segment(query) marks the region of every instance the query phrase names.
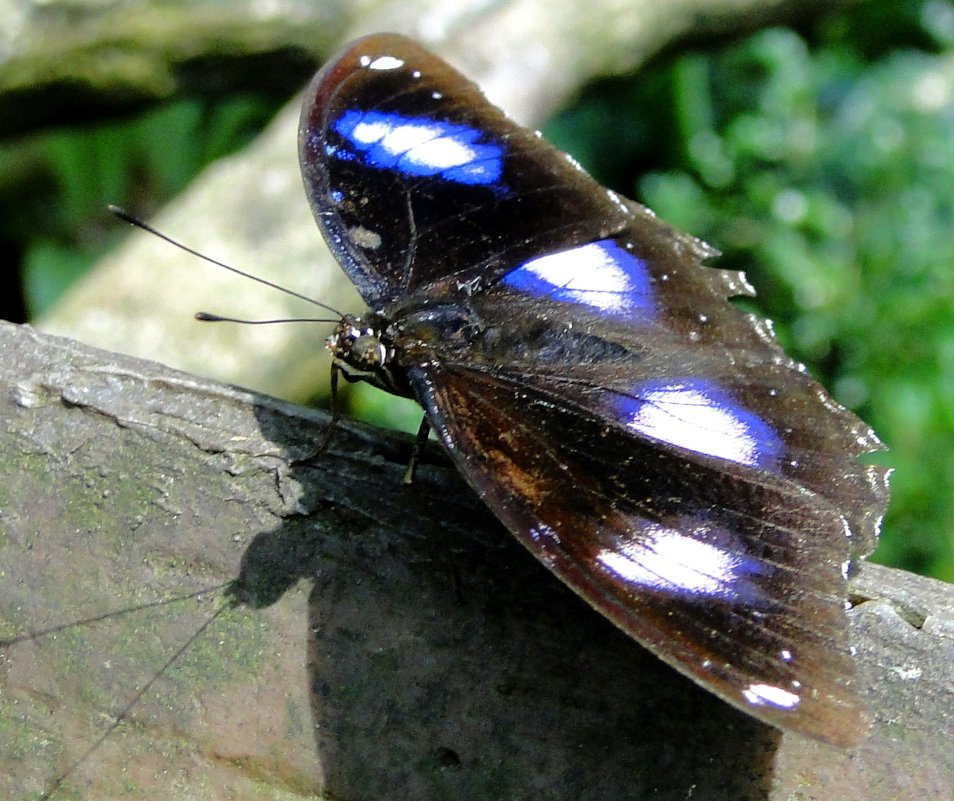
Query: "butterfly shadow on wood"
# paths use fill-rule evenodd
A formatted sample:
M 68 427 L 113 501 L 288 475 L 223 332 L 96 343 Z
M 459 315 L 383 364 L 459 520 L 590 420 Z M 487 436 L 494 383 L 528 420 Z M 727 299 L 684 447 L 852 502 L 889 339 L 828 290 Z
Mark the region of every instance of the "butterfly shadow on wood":
M 315 580 L 308 606 L 309 695 L 321 790 L 333 798 L 498 799 L 767 799 L 779 733 L 717 699 L 659 661 L 552 578 L 494 519 L 436 448 L 428 448 L 412 486 L 400 482 L 411 443 L 382 432 L 379 438 L 341 427 L 329 452 L 293 463 L 283 481 L 298 488 L 297 505 L 306 513 L 255 539 L 245 554 L 241 583 L 260 603 L 270 601 L 300 576 Z M 259 420 L 265 437 L 304 455 L 302 439 L 285 440 L 287 429 L 270 413 Z

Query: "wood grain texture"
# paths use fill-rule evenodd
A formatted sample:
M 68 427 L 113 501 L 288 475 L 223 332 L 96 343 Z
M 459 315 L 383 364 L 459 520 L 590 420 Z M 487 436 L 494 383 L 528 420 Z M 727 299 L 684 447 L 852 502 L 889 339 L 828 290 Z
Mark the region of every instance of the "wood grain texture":
M 327 417 L 270 398 L 7 324 L 0 324 L 0 635 L 6 642 L 0 651 L 0 796 L 34 798 L 67 771 L 60 798 L 215 799 L 329 798 L 500 799 L 810 799 L 837 801 L 863 794 L 869 800 L 954 799 L 954 587 L 869 564 L 854 582 L 851 631 L 875 724 L 865 743 L 845 752 L 763 728 L 669 670 L 587 608 L 519 547 L 484 509 L 436 449 L 428 454 L 414 486 L 400 483 L 410 443 L 405 437 L 343 425 L 327 453 L 315 456 Z M 212 588 L 240 578 L 244 603 L 218 617 L 168 668 L 165 664 L 211 615 L 222 595 Z M 83 756 L 147 682 L 147 691 L 101 745 Z M 18 637 L 102 615 L 103 619 L 24 639 Z

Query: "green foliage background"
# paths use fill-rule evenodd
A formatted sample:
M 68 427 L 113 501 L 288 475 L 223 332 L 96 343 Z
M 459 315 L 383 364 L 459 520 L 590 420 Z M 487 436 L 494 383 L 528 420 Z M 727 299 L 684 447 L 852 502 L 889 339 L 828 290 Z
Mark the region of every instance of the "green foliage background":
M 668 221 L 715 244 L 724 254 L 718 266 L 744 269 L 760 294 L 752 307 L 772 318 L 788 352 L 805 362 L 839 400 L 870 422 L 892 449 L 887 459 L 895 468 L 892 503 L 877 560 L 954 581 L 954 105 L 954 6 L 938 0 L 906 0 L 898 3 L 861 3 L 806 30 L 771 29 L 717 48 L 666 56 L 631 78 L 594 85 L 544 129 L 547 136 L 574 155 L 601 181 L 648 204 Z M 110 126 L 54 132 L 0 150 L 0 242 L 15 242 L 23 254 L 25 294 L 30 313 L 38 313 L 124 231 L 100 216 L 105 204 L 118 198 L 141 212 L 173 195 L 206 163 L 243 143 L 266 121 L 282 99 L 235 97 L 219 102 L 186 100 Z M 361 394 L 355 398 L 358 413 L 381 420 L 380 401 Z

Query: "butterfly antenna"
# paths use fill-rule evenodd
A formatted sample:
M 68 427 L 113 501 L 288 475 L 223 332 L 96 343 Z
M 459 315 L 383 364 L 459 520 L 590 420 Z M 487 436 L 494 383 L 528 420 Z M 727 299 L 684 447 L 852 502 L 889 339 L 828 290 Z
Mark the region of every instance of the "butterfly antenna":
M 81 619 L 74 620 L 44 629 L 35 631 L 15 637 L 0 639 L 0 648 L 8 647 L 22 642 L 33 641 L 71 629 L 158 607 L 189 600 L 214 593 L 224 589 L 234 583 L 232 580 L 183 595 L 162 599 L 120 609 Z
M 109 203 L 108 210 L 120 219 L 165 241 L 176 247 L 201 259 L 238 275 L 274 289 L 328 311 L 335 315 L 334 323 L 344 315 L 340 312 L 328 305 L 302 294 L 255 275 L 246 272 L 208 256 L 182 243 L 130 214 L 120 207 Z
M 68 778 L 93 757 L 106 741 L 121 725 L 129 720 L 129 714 L 157 681 L 175 664 L 225 611 L 235 606 L 234 600 L 230 598 L 220 605 L 175 651 L 144 685 L 126 702 L 99 737 L 64 771 L 59 775 L 40 797 L 40 801 L 49 801 Z M 35 636 L 43 636 L 73 625 L 78 625 L 88 621 L 78 621 L 41 632 Z M 121 614 L 155 606 L 166 601 L 147 604 L 112 614 Z M 206 594 L 211 590 L 207 589 L 171 600 L 178 601 Z M 108 618 L 111 614 L 105 614 L 88 620 L 93 621 Z M 212 588 L 213 591 L 234 583 L 230 581 Z
M 224 316 L 208 312 L 201 311 L 195 313 L 194 318 L 199 321 L 204 322 L 226 322 L 250 325 L 263 325 L 281 323 L 301 322 L 316 323 L 336 323 L 339 319 L 325 318 L 308 318 L 304 317 L 296 318 L 281 318 L 257 320 Z

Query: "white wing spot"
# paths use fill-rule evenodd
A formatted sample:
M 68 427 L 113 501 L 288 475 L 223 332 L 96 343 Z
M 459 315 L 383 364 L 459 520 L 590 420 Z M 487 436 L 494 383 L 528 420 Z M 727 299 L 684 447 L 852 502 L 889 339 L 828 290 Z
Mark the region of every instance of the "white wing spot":
M 782 688 L 767 684 L 751 684 L 742 693 L 748 702 L 756 706 L 771 706 L 781 709 L 794 709 L 800 702 L 799 696 Z

